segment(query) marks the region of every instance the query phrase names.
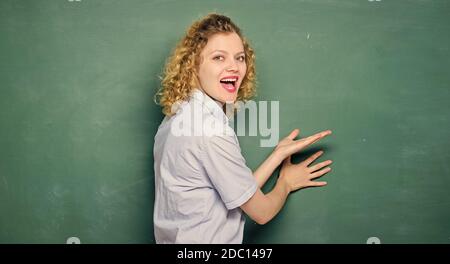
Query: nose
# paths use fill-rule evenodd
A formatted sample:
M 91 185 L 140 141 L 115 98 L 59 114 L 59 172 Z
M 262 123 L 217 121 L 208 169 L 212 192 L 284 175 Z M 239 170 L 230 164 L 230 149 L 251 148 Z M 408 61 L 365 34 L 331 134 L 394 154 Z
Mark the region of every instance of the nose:
M 238 66 L 235 60 L 231 60 L 227 66 L 227 71 L 233 72 L 237 72 L 238 70 Z

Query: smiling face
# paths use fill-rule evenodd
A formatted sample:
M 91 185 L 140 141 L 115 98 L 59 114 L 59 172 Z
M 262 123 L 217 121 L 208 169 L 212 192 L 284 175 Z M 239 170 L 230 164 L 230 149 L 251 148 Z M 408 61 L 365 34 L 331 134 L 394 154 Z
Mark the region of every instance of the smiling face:
M 240 85 L 245 76 L 247 68 L 245 58 L 244 47 L 241 39 L 237 33 L 218 33 L 209 37 L 206 45 L 200 53 L 201 60 L 198 71 L 198 87 L 214 99 L 222 103 L 227 103 L 235 102 Z

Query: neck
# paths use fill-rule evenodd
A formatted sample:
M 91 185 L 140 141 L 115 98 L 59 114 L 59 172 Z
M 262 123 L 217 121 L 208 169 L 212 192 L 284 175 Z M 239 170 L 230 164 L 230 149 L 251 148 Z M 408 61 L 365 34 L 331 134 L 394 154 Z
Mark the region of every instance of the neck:
M 220 102 L 220 101 L 215 99 L 215 98 L 210 95 L 205 91 L 201 88 L 199 88 L 201 87 L 197 88 L 210 98 L 221 106 L 222 109 L 225 113 L 225 103 Z

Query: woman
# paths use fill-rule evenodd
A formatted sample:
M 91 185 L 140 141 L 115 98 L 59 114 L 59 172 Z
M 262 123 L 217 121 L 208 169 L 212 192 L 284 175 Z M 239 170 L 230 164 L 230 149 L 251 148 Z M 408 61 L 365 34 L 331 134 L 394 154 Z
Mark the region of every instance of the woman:
M 238 27 L 227 17 L 219 14 L 211 14 L 194 23 L 177 46 L 166 66 L 161 90 L 157 94 L 165 116 L 155 137 L 154 153 L 155 178 L 154 232 L 157 243 L 243 243 L 244 212 L 257 223 L 264 224 L 271 220 L 282 208 L 290 192 L 309 186 L 323 186 L 327 183 L 311 181 L 330 171 L 330 160 L 308 166 L 323 153 L 319 151 L 300 164 L 291 164 L 290 156 L 332 132 L 328 130 L 303 139 L 295 140 L 299 133 L 298 129 L 293 130 L 287 137 L 280 141 L 269 157 L 253 173 L 246 165 L 241 153 L 236 135 L 228 124 L 228 117 L 224 112 L 225 106 L 238 100 L 249 100 L 255 93 L 254 53 Z M 271 192 L 264 194 L 261 188 L 274 171 L 283 161 L 282 168 L 276 185 Z

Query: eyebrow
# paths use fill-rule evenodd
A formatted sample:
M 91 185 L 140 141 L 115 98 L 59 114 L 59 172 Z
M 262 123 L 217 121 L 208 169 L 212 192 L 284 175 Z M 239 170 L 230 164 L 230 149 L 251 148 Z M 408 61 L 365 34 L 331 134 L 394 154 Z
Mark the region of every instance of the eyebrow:
M 212 54 L 212 53 L 217 51 L 220 52 L 225 53 L 229 53 L 227 51 L 223 50 L 215 50 L 211 52 L 208 54 Z M 243 51 L 236 53 L 236 55 L 243 53 L 246 53 Z

